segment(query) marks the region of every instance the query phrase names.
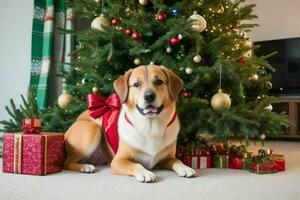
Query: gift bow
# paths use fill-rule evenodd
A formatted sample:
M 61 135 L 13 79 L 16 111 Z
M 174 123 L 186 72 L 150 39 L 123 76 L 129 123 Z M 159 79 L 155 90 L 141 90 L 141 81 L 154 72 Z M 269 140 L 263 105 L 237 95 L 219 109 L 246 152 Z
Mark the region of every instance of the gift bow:
M 101 116 L 109 110 L 112 109 L 116 110 L 120 110 L 121 106 L 121 102 L 119 97 L 117 93 L 113 93 L 112 95 L 105 99 L 105 98 L 96 94 L 88 94 L 87 97 L 87 106 L 89 111 L 90 111 L 89 115 L 93 118 L 95 119 L 100 117 Z

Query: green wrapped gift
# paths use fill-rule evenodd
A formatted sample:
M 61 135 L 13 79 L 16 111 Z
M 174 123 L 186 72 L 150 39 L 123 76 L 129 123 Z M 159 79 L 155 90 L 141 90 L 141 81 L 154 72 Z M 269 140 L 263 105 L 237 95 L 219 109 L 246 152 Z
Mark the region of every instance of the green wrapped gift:
M 250 168 L 250 164 L 252 161 L 252 159 L 250 158 L 246 158 L 248 159 L 243 159 L 243 163 L 242 167 L 243 165 L 243 170 L 249 170 Z
M 228 168 L 228 164 L 229 156 L 227 155 L 214 155 L 213 158 L 213 168 Z

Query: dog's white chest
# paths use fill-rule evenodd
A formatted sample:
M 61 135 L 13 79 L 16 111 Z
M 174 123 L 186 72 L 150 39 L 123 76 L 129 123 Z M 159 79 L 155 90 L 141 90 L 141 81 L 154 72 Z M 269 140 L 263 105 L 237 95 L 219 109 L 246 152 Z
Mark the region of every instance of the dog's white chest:
M 157 163 L 163 159 L 164 156 L 165 158 L 165 152 L 162 152 L 158 153 L 158 154 L 154 156 L 146 153 L 142 153 L 138 154 L 135 158 L 135 162 L 142 164 L 145 168 L 150 169 L 152 169 Z

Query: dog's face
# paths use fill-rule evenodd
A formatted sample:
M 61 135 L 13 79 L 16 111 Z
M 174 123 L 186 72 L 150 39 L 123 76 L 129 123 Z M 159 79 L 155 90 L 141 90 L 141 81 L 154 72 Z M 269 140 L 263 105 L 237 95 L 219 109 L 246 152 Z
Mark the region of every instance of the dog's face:
M 114 83 L 114 87 L 116 91 L 120 97 L 122 103 L 126 103 L 128 109 L 132 111 L 136 109 L 140 115 L 147 117 L 154 117 L 158 115 L 168 109 L 168 107 L 172 106 L 177 99 L 178 95 L 181 90 L 183 85 L 183 81 L 175 74 L 171 71 L 164 67 L 155 65 L 149 65 L 147 66 L 140 66 L 135 68 L 128 71 L 123 75 L 118 78 Z

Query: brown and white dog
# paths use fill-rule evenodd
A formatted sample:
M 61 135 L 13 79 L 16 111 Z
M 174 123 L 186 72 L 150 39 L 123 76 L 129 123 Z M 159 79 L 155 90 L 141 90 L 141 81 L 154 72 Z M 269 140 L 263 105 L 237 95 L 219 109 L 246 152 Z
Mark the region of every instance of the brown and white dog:
M 174 170 L 180 177 L 191 177 L 195 175 L 195 171 L 191 168 L 185 165 L 179 160 L 175 158 L 176 148 L 176 142 L 180 127 L 179 121 L 176 115 L 176 101 L 183 85 L 183 81 L 173 72 L 162 66 L 152 65 L 140 66 L 130 70 L 114 81 L 114 87 L 122 102 L 122 106 L 118 120 L 119 146 L 116 155 L 109 145 L 101 127 L 102 118 L 94 119 L 89 116 L 88 110 L 81 114 L 73 125 L 68 130 L 65 135 L 66 158 L 65 165 L 65 169 L 89 173 L 94 172 L 96 168 L 88 160 L 89 157 L 104 155 L 108 161 L 111 161 L 112 174 L 134 176 L 139 182 L 154 182 L 157 178 L 154 173 L 148 170 L 156 166 L 161 168 Z M 132 124 L 129 124 L 126 119 L 127 115 Z

